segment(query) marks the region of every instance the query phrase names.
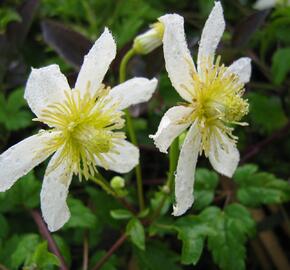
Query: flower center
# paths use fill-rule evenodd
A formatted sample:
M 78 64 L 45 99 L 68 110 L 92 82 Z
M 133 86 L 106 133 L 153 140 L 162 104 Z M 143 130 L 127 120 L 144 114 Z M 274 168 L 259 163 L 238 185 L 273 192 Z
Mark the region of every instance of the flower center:
M 214 135 L 216 139 L 220 137 L 219 132 L 221 132 L 229 136 L 234 141 L 236 141 L 236 137 L 232 135 L 233 128 L 231 126 L 234 124 L 244 125 L 245 123 L 239 122 L 246 113 L 247 115 L 249 106 L 247 100 L 241 99 L 244 92 L 244 84 L 240 82 L 238 76 L 228 71 L 227 67 L 220 64 L 220 57 L 218 57 L 213 65 L 211 59 L 205 59 L 201 62 L 200 71 L 198 72 L 191 72 L 194 80 L 194 87 L 192 102 L 189 106 L 193 107 L 193 113 L 187 121 L 197 121 L 202 135 L 202 145 L 200 150 L 205 152 L 207 156 L 210 148 L 210 143 Z
M 82 98 L 79 89 L 65 90 L 65 99 L 61 102 L 49 105 L 36 120 L 44 123 L 50 126 L 53 131 L 58 131 L 59 135 L 51 144 L 47 146 L 47 151 L 56 151 L 60 148 L 61 152 L 55 166 L 56 168 L 61 162 L 66 161 L 72 172 L 79 175 L 80 180 L 83 174 L 86 179 L 96 171 L 96 157 L 106 169 L 108 166 L 104 154 L 114 151 L 114 145 L 118 144 L 118 139 L 126 137 L 123 132 L 112 132 L 116 129 L 121 129 L 124 125 L 124 121 L 122 118 L 123 113 L 118 110 L 118 103 L 112 104 L 111 99 L 108 97 L 109 89 L 102 86 L 93 97 L 87 91 Z

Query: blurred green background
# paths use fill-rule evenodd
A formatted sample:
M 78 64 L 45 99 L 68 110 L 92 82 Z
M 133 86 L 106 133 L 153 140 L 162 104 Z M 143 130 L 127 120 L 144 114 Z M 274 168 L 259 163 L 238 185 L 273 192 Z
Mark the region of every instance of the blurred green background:
M 290 75 L 290 7 L 282 4 L 272 9 L 259 11 L 253 9 L 254 1 L 241 0 L 237 1 L 223 0 L 227 28 L 217 52 L 227 65 L 241 56 L 251 57 L 253 65 L 252 81 L 246 86 L 246 96 L 250 104 L 250 112 L 245 120 L 250 126 L 238 128 L 235 133 L 238 137 L 242 163 L 253 163 L 239 169 L 234 182 L 239 186 L 238 201 L 247 207 L 256 208 L 250 212 L 257 223 L 257 235 L 244 228 L 237 233 L 229 228 L 216 228 L 221 234 L 210 240 L 202 254 L 195 254 L 204 246 L 205 240 L 198 234 L 197 220 L 185 219 L 170 228 L 175 221 L 170 215 L 170 199 L 164 204 L 157 225 L 146 227 L 146 250 L 138 249 L 139 239 L 124 244 L 101 269 L 105 270 L 122 269 L 158 270 L 201 269 L 290 269 L 287 256 L 290 251 L 289 240 L 290 232 L 288 211 L 285 204 L 290 198 L 289 182 L 290 174 Z M 143 32 L 164 13 L 177 13 L 185 17 L 185 29 L 190 50 L 195 60 L 199 38 L 204 24 L 214 4 L 213 0 L 86 0 L 15 0 L 0 1 L 0 147 L 2 152 L 15 143 L 45 127 L 31 121 L 33 117 L 23 97 L 24 88 L 31 68 L 57 63 L 73 85 L 84 56 L 106 26 L 111 30 L 117 42 L 118 53 L 105 79 L 108 85 L 117 85 L 119 64 L 126 51 L 130 49 L 135 36 Z M 111 246 L 125 228 L 126 222 L 110 215 L 110 211 L 121 207 L 115 200 L 93 184 L 73 181 L 69 201 L 72 217 L 61 231 L 52 235 L 70 269 L 91 269 Z M 0 269 L 58 269 L 58 259 L 48 250 L 47 243 L 38 230 L 36 214 L 39 208 L 39 196 L 45 163 L 19 181 L 11 190 L 0 194 Z M 156 150 L 148 135 L 155 133 L 162 116 L 167 109 L 181 100 L 171 85 L 164 67 L 163 55 L 161 46 L 148 56 L 137 56 L 129 63 L 127 76 L 157 77 L 159 81 L 158 90 L 149 103 L 134 106 L 131 111 L 140 146 L 145 190 L 149 211 L 155 210 L 162 197 L 162 190 L 158 188 L 165 182 L 168 158 Z M 198 214 L 211 204 L 223 209 L 226 202 L 219 192 L 230 189 L 222 180 L 218 185 L 218 176 L 211 171 L 207 160 L 201 158 L 196 185 L 196 203 L 190 214 Z M 128 201 L 134 205 L 136 201 L 135 182 L 133 172 L 125 176 Z M 228 211 L 245 219 L 236 226 L 251 227 L 250 213 L 232 206 Z M 224 224 L 220 217 L 221 213 L 215 212 L 213 223 Z M 108 172 L 101 172 L 110 180 L 114 175 Z M 252 241 L 245 243 L 246 235 L 251 235 Z M 89 262 L 85 262 L 85 254 L 89 254 Z M 230 218 L 227 226 L 235 224 Z M 230 237 L 241 237 L 236 242 Z M 227 236 L 227 230 L 234 234 Z M 189 250 L 193 252 L 184 255 Z

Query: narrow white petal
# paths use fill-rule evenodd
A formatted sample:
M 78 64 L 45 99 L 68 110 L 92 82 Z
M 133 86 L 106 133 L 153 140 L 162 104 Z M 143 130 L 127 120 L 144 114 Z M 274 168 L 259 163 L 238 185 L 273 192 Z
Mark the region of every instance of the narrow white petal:
M 222 133 L 223 132 L 218 131 L 220 136 L 222 140 L 222 144 L 216 137 L 211 138 L 211 148 L 209 154 L 209 159 L 214 169 L 221 174 L 226 176 L 228 177 L 232 177 L 238 165 L 240 158 L 239 152 L 234 142 L 227 136 Z
M 139 162 L 139 149 L 135 146 L 126 140 L 120 139 L 113 149 L 113 150 L 119 152 L 117 153 L 109 152 L 109 153 L 102 155 L 105 159 L 108 166 L 106 169 L 114 171 L 120 173 L 126 173 L 132 170 Z M 96 157 L 96 160 L 99 166 L 103 166 L 103 165 Z
M 111 97 L 113 103 L 118 102 L 120 103 L 119 107 L 120 111 L 132 105 L 148 101 L 152 96 L 156 88 L 158 82 L 155 78 L 151 80 L 145 79 L 147 78 L 133 78 L 113 88 L 109 93 L 109 97 Z
M 226 73 L 233 73 L 237 75 L 242 83 L 244 83 L 244 84 L 249 82 L 251 75 L 251 69 L 252 71 L 251 64 L 251 59 L 247 57 L 242 57 L 244 58 L 241 58 L 232 63 L 228 68 Z
M 254 4 L 254 8 L 258 10 L 262 10 L 274 7 L 276 4 L 276 0 L 259 0 Z
M 42 162 L 51 154 L 43 150 L 47 145 L 54 137 L 55 133 L 44 132 L 39 134 L 27 138 L 11 147 L 0 155 L 0 193 L 8 189 L 21 177 L 25 175 L 36 166 Z
M 68 167 L 66 163 L 62 162 L 61 164 L 56 167 L 55 161 L 59 155 L 59 151 L 54 154 L 54 155 L 50 161 L 46 170 L 43 182 L 41 193 L 41 208 L 43 217 L 48 226 L 48 229 L 53 232 L 59 229 L 67 222 L 70 217 L 70 212 L 68 207 L 66 201 L 68 194 L 68 189 L 71 182 L 72 177 L 72 173 L 68 171 Z
M 75 88 L 80 90 L 83 95 L 87 88 L 93 96 L 99 88 L 108 69 L 112 61 L 115 57 L 116 53 L 116 44 L 113 37 L 106 27 L 104 31 L 84 58 L 84 61 L 81 67 L 76 83 Z
M 195 177 L 195 170 L 198 157 L 201 140 L 201 136 L 196 123 L 194 123 L 191 127 L 186 137 L 180 153 L 177 167 L 177 171 L 175 179 L 175 197 L 176 203 L 173 208 L 173 216 L 179 216 L 186 212 L 192 205 L 194 200 L 193 194 L 193 190 Z
M 167 72 L 173 86 L 182 98 L 189 102 L 193 101 L 192 100 L 192 96 L 194 91 L 194 84 L 192 74 L 195 70 L 195 67 L 186 42 L 184 30 L 184 18 L 176 14 L 169 14 L 159 18 L 159 21 L 163 23 L 164 25 L 163 48 L 164 52 L 165 64 Z
M 47 107 L 47 105 L 51 104 L 55 102 L 61 102 L 64 98 L 64 90 L 71 89 L 66 78 L 61 72 L 58 65 L 53 64 L 49 66 L 37 69 L 32 69 L 26 85 L 24 97 L 27 101 L 32 111 L 38 116 L 40 115 L 41 111 Z
M 192 112 L 192 108 L 187 107 L 183 106 L 176 106 L 171 108 L 166 112 L 162 118 L 157 131 L 155 135 L 150 135 L 149 137 L 153 139 L 156 146 L 161 152 L 166 153 L 168 148 L 176 137 L 180 135 L 190 124 L 191 123 L 181 124 L 179 123 L 181 120 L 189 116 Z
M 206 22 L 202 32 L 199 48 L 198 55 L 198 69 L 200 72 L 200 65 L 203 60 L 208 57 L 213 59 L 215 54 L 216 49 L 224 32 L 225 28 L 225 23 L 223 14 L 223 10 L 222 6 L 220 2 L 215 2 L 214 8 L 212 10 Z

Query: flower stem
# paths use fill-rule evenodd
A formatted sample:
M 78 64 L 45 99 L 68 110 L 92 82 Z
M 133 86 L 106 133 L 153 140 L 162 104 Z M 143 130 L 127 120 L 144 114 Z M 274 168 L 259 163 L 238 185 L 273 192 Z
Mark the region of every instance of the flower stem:
M 179 146 L 179 141 L 178 136 L 173 142 L 170 147 L 169 156 L 169 169 L 167 181 L 166 185 L 169 189 L 171 191 L 173 186 L 174 176 L 176 169 L 178 160 Z
M 117 194 L 116 193 L 111 187 L 100 173 L 95 173 L 96 177 L 92 176 L 89 177 L 90 180 L 99 185 L 109 194 L 115 197 L 117 197 Z
M 137 183 L 137 189 L 139 205 L 140 211 L 143 211 L 145 209 L 145 205 L 143 192 L 142 173 L 140 164 L 139 164 L 135 167 L 135 171 Z M 119 82 L 122 83 L 125 81 L 126 77 L 126 70 L 128 62 L 135 54 L 136 53 L 134 49 L 132 47 L 125 55 L 122 60 L 120 65 L 119 78 Z M 129 138 L 132 143 L 137 146 L 138 145 L 137 140 L 136 134 L 134 129 L 131 116 L 128 109 L 125 110 L 126 121 L 127 133 L 128 131 Z

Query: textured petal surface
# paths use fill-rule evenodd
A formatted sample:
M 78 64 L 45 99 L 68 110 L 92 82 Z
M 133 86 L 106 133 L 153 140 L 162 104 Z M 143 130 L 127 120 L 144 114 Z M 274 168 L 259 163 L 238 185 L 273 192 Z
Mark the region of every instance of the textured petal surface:
M 248 83 L 250 79 L 251 75 L 252 68 L 251 67 L 251 59 L 246 57 L 244 57 L 237 60 L 230 65 L 227 70 L 227 73 L 233 73 L 237 75 L 242 83 Z
M 55 231 L 59 229 L 67 222 L 70 217 L 70 213 L 66 201 L 68 194 L 68 189 L 71 182 L 72 177 L 72 173 L 68 172 L 68 167 L 65 163 L 61 163 L 59 166 L 55 167 L 55 162 L 59 154 L 57 151 L 50 161 L 46 170 L 43 182 L 41 193 L 41 208 L 43 217 L 48 226 L 49 231 Z
M 261 10 L 274 7 L 276 4 L 276 0 L 259 0 L 254 4 L 254 8 L 258 10 Z
M 239 152 L 234 143 L 225 135 L 221 132 L 219 132 L 219 134 L 223 142 L 222 145 L 214 136 L 211 140 L 211 148 L 209 154 L 209 159 L 214 169 L 221 174 L 226 176 L 228 177 L 232 177 L 238 165 L 240 158 Z
M 202 32 L 199 48 L 198 55 L 198 70 L 200 70 L 200 64 L 203 60 L 204 59 L 209 57 L 213 59 L 217 47 L 224 32 L 225 28 L 225 23 L 223 15 L 223 9 L 220 2 L 215 2 L 215 5 L 210 14 L 206 22 Z
M 112 99 L 113 103 L 118 102 L 120 102 L 120 110 L 122 110 L 132 105 L 148 101 L 152 96 L 156 88 L 158 82 L 155 78 L 151 80 L 149 80 L 145 78 L 133 78 L 115 87 L 110 91 L 109 96 L 113 98 Z
M 176 106 L 169 109 L 162 118 L 157 131 L 155 135 L 150 135 L 149 137 L 153 139 L 156 146 L 161 152 L 166 153 L 168 148 L 176 137 L 180 135 L 190 124 L 191 123 L 185 124 L 179 124 L 179 121 L 188 116 L 192 113 L 192 109 L 188 107 L 182 106 Z
M 0 155 L 0 192 L 4 191 L 8 189 L 21 177 L 25 175 L 32 169 L 40 163 L 44 161 L 51 153 L 46 152 L 48 151 L 43 151 L 45 146 L 55 137 L 55 133 L 44 132 L 39 134 L 31 136 L 20 142 L 11 147 Z
M 61 72 L 58 65 L 53 64 L 49 66 L 37 69 L 32 69 L 26 85 L 24 97 L 27 101 L 32 111 L 38 116 L 39 116 L 42 110 L 46 108 L 50 104 L 56 102 L 61 102 L 64 98 L 64 90 L 70 89 L 69 85 L 65 76 Z
M 173 208 L 173 216 L 179 216 L 186 212 L 190 208 L 194 201 L 193 194 L 193 189 L 195 177 L 195 170 L 198 157 L 201 140 L 201 136 L 198 130 L 196 123 L 194 123 L 189 130 L 181 150 L 179 158 L 177 167 L 177 171 L 175 179 L 175 197 L 176 203 Z
M 165 64 L 169 77 L 173 86 L 182 98 L 190 102 L 192 101 L 192 94 L 194 90 L 193 78 L 192 77 L 192 72 L 195 71 L 195 67 L 188 49 L 185 37 L 184 28 L 184 18 L 176 14 L 170 14 L 160 17 L 159 19 L 164 25 L 163 48 L 164 52 Z
M 139 162 L 139 149 L 135 146 L 126 140 L 120 139 L 118 143 L 113 150 L 119 152 L 117 153 L 112 153 L 104 154 L 104 157 L 108 164 L 108 168 L 106 168 L 106 169 L 114 171 L 118 173 L 126 173 L 132 170 Z M 102 167 L 101 162 L 97 159 L 96 160 L 100 167 L 101 165 Z
M 84 94 L 87 88 L 93 96 L 99 88 L 108 69 L 112 61 L 115 57 L 116 53 L 116 44 L 113 37 L 106 27 L 104 31 L 84 58 L 84 61 L 81 67 L 76 83 L 75 88 L 81 90 L 82 94 Z

